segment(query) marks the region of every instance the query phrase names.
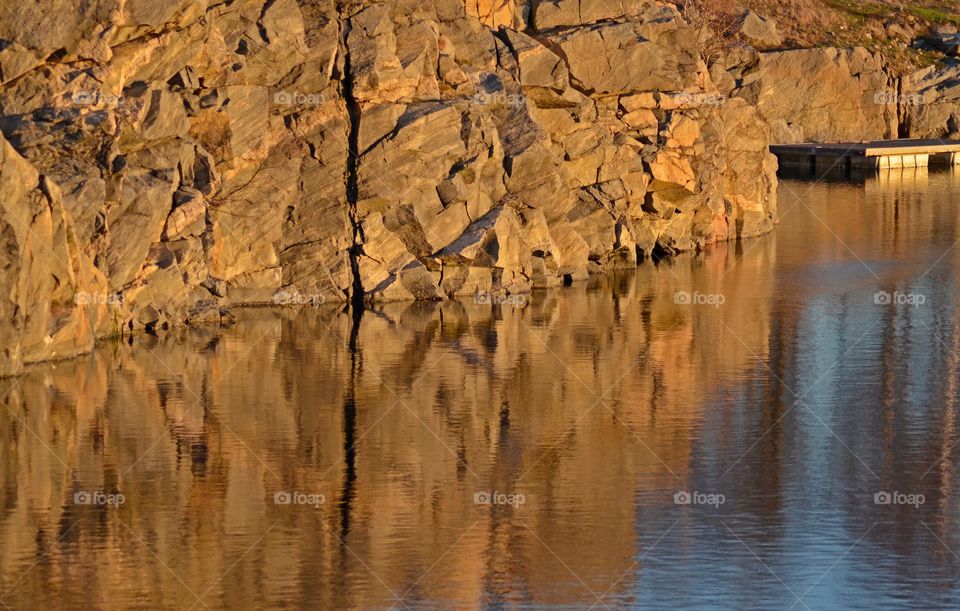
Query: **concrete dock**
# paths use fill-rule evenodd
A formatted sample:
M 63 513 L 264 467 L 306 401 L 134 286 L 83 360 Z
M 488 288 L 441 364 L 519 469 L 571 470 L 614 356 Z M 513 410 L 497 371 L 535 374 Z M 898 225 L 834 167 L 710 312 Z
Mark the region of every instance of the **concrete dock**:
M 856 143 L 839 143 L 817 144 L 812 143 L 771 145 L 770 150 L 777 156 L 781 167 L 824 169 L 832 168 L 841 169 L 874 170 L 923 167 L 931 165 L 953 166 L 960 165 L 960 141 L 944 140 L 915 140 L 905 139 Z

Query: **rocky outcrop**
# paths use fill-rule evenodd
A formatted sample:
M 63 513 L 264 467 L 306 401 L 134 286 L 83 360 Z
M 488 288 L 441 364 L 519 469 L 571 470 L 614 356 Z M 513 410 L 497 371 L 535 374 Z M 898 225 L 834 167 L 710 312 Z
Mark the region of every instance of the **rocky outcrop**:
M 902 88 L 906 93 L 896 100 L 900 111 L 902 132 L 918 138 L 960 138 L 960 64 L 953 64 L 944 68 L 930 67 L 910 75 L 905 81 Z
M 960 138 L 960 64 L 953 62 L 928 67 L 905 76 L 897 75 L 881 55 L 872 55 L 862 48 L 846 49 L 823 48 L 767 52 L 757 52 L 749 48 L 740 48 L 724 57 L 711 71 L 715 81 L 726 91 L 747 100 L 754 105 L 773 130 L 773 140 L 779 143 L 812 142 L 851 142 L 903 138 Z
M 106 295 L 107 284 L 103 276 L 80 250 L 77 235 L 64 207 L 60 188 L 39 172 L 0 136 L 0 238 L 4 255 L 0 268 L 0 320 L 0 375 L 13 373 L 24 362 L 68 357 L 91 350 L 96 335 L 108 329 L 107 299 L 90 299 L 91 295 Z
M 888 104 L 885 96 L 896 90 L 895 79 L 887 72 L 882 56 L 872 55 L 862 48 L 848 49 L 818 48 L 760 53 L 756 55 L 755 62 L 738 75 L 736 94 L 755 104 L 760 113 L 771 124 L 775 140 L 780 143 L 846 141 L 862 141 L 895 138 L 898 132 L 898 118 L 895 104 Z
M 59 2 L 54 7 L 7 3 L 0 11 L 0 130 L 5 138 L 2 189 L 8 261 L 1 277 L 3 373 L 17 370 L 24 363 L 89 349 L 94 338 L 119 330 L 221 320 L 230 305 L 448 298 L 480 291 L 523 292 L 634 265 L 645 256 L 697 248 L 714 241 L 761 234 L 775 223 L 775 161 L 767 152 L 771 131 L 753 106 L 719 88 L 698 55 L 696 33 L 672 6 L 648 0 L 597 2 L 585 0 L 406 0 L 365 3 L 327 0 L 184 0 Z

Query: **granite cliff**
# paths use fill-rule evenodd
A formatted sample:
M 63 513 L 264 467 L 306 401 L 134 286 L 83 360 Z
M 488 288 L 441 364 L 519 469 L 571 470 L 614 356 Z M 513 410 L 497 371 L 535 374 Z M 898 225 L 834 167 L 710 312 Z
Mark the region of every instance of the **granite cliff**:
M 699 52 L 700 35 L 672 5 L 647 0 L 595 1 L 430 0 L 383 2 L 301 0 L 47 0 L 41 3 L 5 3 L 0 9 L 0 235 L 0 373 L 17 372 L 24 364 L 89 351 L 97 338 L 123 331 L 222 321 L 228 306 L 446 298 L 462 295 L 525 292 L 636 265 L 643 257 L 694 249 L 712 242 L 763 234 L 776 222 L 775 161 L 767 150 L 771 130 L 752 104 L 718 88 Z

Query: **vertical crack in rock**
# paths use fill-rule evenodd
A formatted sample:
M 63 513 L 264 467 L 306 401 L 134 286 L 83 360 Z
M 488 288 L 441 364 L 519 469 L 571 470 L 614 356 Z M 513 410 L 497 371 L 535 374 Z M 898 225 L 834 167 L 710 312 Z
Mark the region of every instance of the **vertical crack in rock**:
M 911 130 L 910 127 L 910 114 L 905 106 L 905 101 L 907 93 L 904 86 L 904 79 L 901 77 L 894 77 L 896 96 L 896 103 L 894 107 L 894 112 L 896 113 L 897 131 L 896 138 L 909 138 Z
M 352 25 L 351 19 L 346 17 L 341 33 L 341 43 L 344 55 L 344 68 L 342 76 L 342 94 L 347 107 L 349 121 L 348 144 L 348 152 L 346 162 L 346 193 L 353 238 L 349 253 L 352 278 L 352 288 L 350 299 L 356 321 L 362 315 L 364 304 L 364 289 L 361 278 L 359 259 L 363 254 L 363 232 L 357 209 L 358 194 L 359 145 L 361 112 L 359 104 L 354 95 L 354 81 L 351 63 L 351 54 L 347 41 Z

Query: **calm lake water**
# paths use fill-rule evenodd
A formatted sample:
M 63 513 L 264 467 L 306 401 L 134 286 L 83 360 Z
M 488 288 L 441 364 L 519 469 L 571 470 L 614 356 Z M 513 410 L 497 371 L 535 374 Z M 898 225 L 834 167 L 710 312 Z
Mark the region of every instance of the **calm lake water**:
M 0 385 L 0 602 L 6 608 L 426 608 L 447 607 L 828 609 L 833 608 L 960 608 L 960 438 L 958 434 L 960 173 L 905 173 L 858 183 L 783 181 L 780 226 L 771 236 L 643 266 L 637 272 L 531 296 L 522 303 L 393 304 L 365 314 L 359 324 L 333 309 L 243 311 L 234 329 L 180 329 L 165 337 L 107 344 L 90 357 L 37 367 Z

